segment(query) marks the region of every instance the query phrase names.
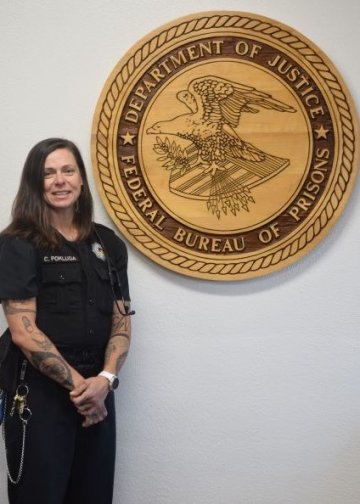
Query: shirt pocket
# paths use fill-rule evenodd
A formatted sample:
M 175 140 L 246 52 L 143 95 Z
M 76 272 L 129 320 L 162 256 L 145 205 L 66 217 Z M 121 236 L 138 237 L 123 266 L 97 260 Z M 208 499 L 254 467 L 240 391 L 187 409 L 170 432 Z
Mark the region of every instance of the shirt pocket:
M 59 313 L 66 313 L 78 309 L 82 301 L 82 275 L 79 263 L 66 263 L 64 264 L 53 264 L 43 265 L 42 272 L 42 284 L 43 288 L 42 297 L 42 304 L 48 311 Z

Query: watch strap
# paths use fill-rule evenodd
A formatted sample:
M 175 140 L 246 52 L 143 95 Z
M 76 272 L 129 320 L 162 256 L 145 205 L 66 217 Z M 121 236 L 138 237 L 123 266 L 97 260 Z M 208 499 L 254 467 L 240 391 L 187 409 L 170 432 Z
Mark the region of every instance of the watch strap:
M 116 375 L 105 370 L 103 370 L 97 375 L 100 376 L 101 376 L 107 379 L 109 383 L 109 387 L 111 391 L 112 390 L 117 387 L 114 387 L 114 383 L 118 383 L 118 379 Z

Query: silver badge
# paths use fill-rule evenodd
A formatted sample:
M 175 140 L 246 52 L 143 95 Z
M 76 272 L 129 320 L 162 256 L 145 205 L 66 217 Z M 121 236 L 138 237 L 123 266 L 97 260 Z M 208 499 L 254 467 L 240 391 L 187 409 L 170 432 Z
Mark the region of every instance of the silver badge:
M 100 244 L 101 243 L 95 242 L 92 245 L 92 251 L 96 256 L 97 258 L 102 260 L 105 261 L 105 254 L 104 250 Z

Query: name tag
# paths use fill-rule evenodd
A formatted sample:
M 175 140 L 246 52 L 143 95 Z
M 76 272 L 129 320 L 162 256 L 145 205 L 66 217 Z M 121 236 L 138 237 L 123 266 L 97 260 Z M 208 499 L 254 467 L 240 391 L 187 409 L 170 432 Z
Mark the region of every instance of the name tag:
M 44 256 L 43 258 L 43 262 L 46 263 L 66 263 L 79 262 L 79 260 L 76 256 L 72 255 L 52 255 L 48 256 Z

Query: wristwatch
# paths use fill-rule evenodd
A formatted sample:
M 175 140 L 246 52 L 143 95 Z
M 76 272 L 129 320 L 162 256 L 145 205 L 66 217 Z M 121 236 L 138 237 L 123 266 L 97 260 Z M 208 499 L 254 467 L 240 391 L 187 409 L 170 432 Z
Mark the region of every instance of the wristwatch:
M 98 374 L 98 376 L 102 376 L 106 378 L 108 380 L 109 384 L 109 389 L 112 390 L 112 391 L 117 389 L 119 385 L 119 380 L 117 376 L 111 373 L 104 370 Z

